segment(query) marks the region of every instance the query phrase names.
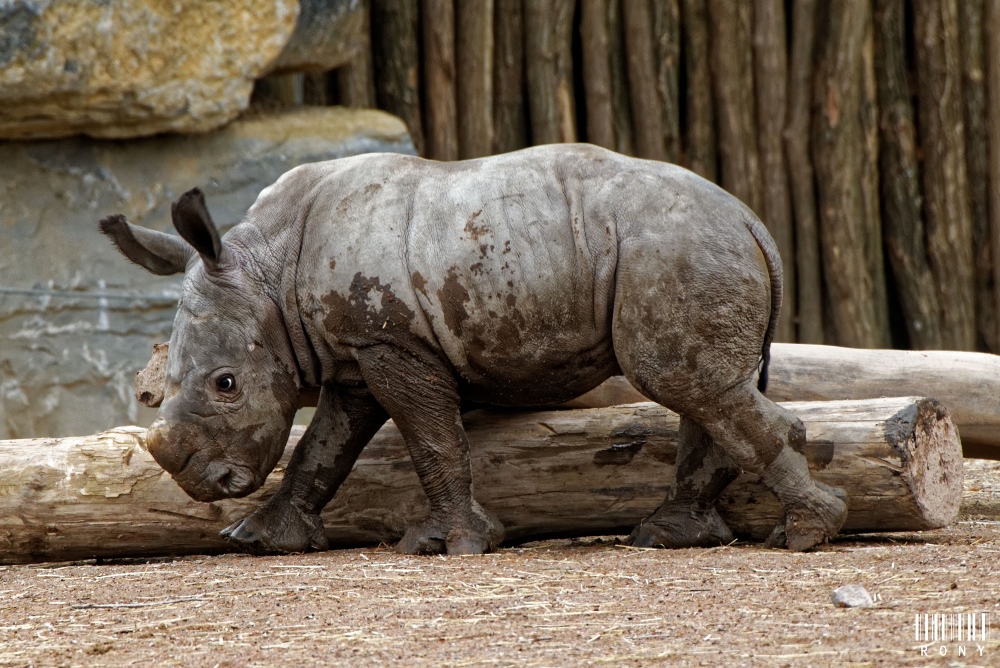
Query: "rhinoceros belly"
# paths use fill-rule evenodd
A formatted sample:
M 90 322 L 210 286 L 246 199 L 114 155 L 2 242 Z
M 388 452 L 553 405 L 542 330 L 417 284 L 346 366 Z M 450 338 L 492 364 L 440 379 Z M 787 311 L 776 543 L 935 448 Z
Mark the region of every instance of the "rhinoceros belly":
M 444 353 L 463 381 L 463 393 L 468 399 L 504 405 L 538 405 L 566 400 L 590 389 L 618 370 L 611 344 L 611 322 L 617 242 L 613 221 L 596 206 L 584 204 L 585 185 L 558 169 L 543 164 L 510 166 L 491 160 L 491 168 L 472 175 L 461 173 L 422 185 L 415 198 L 407 240 L 407 257 L 416 296 Z

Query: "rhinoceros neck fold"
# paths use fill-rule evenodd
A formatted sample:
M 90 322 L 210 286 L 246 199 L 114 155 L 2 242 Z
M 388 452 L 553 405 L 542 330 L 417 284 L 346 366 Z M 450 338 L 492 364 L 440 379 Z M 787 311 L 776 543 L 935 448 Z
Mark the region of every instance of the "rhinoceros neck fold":
M 319 375 L 315 354 L 301 323 L 297 289 L 297 278 L 305 221 L 309 212 L 301 207 L 290 207 L 276 215 L 273 207 L 259 207 L 259 201 L 243 223 L 232 230 L 233 242 L 243 246 L 245 256 L 244 267 L 252 272 L 274 304 L 280 314 L 288 347 L 288 362 L 296 367 L 296 382 L 299 388 L 316 386 Z
M 281 277 L 278 303 L 298 371 L 298 383 L 300 388 L 318 386 L 320 376 L 318 359 L 301 320 L 298 293 L 298 274 L 306 216 L 304 211 L 295 221 L 287 226 L 285 244 L 285 261 L 280 269 Z

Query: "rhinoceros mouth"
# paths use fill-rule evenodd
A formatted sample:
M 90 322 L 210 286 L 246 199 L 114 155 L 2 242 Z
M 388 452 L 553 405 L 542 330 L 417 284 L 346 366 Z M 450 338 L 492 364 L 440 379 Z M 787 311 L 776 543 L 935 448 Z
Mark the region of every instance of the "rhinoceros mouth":
M 198 478 L 194 479 L 190 476 L 174 475 L 174 479 L 188 495 L 197 501 L 204 502 L 212 502 L 227 498 L 238 498 L 246 496 L 256 491 L 262 485 L 258 475 L 250 468 L 244 465 L 228 463 L 221 462 L 210 462 Z

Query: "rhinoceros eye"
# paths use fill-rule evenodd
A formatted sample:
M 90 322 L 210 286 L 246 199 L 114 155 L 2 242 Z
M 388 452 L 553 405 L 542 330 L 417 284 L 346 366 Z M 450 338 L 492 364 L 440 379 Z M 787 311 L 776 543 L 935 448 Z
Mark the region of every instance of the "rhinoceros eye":
M 236 386 L 235 378 L 230 374 L 225 374 L 216 379 L 216 384 L 219 391 L 228 393 L 233 391 Z

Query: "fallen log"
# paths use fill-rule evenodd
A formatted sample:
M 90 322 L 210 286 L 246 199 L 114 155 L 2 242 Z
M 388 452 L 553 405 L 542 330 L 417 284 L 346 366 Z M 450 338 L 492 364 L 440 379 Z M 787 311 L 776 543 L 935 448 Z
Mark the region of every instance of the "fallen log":
M 231 547 L 217 536 L 220 529 L 245 516 L 278 488 L 284 467 L 303 430 L 295 428 L 283 459 L 261 490 L 247 498 L 200 504 L 187 497 L 146 451 L 141 428 L 123 427 L 96 436 L 0 441 L 0 563 L 226 551 Z M 549 536 L 623 534 L 661 503 L 673 478 L 679 418 L 657 404 L 645 403 L 600 409 L 533 412 L 472 411 L 464 417 L 471 444 L 477 498 L 506 524 L 510 542 Z M 790 403 L 785 406 L 804 420 L 810 437 L 805 452 L 817 479 L 844 488 L 850 496 L 850 512 L 843 532 L 922 530 L 948 525 L 957 514 L 962 488 L 961 450 L 954 424 L 941 404 L 929 399 L 895 398 L 856 402 Z M 396 427 L 389 422 L 373 439 L 323 516 L 332 545 L 344 547 L 394 542 L 410 522 L 426 514 L 426 500 Z M 782 515 L 778 504 L 753 475 L 745 474 L 725 491 L 718 505 L 725 520 L 739 537 L 764 539 Z
M 944 351 L 865 350 L 830 346 L 772 343 L 767 396 L 776 401 L 860 400 L 891 396 L 926 395 L 934 398 L 946 406 L 960 433 L 964 457 L 1000 460 L 1000 356 L 983 353 Z M 584 395 L 564 404 L 565 408 L 590 408 L 641 401 L 645 399 L 623 376 L 617 376 Z
M 921 395 L 933 397 L 947 407 L 960 433 L 965 457 L 1000 459 L 1000 356 L 983 353 L 939 351 L 861 350 L 826 346 L 775 344 L 772 348 L 768 396 L 775 401 L 862 399 L 890 396 Z

